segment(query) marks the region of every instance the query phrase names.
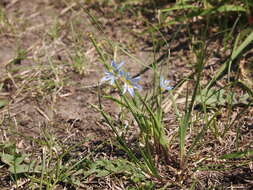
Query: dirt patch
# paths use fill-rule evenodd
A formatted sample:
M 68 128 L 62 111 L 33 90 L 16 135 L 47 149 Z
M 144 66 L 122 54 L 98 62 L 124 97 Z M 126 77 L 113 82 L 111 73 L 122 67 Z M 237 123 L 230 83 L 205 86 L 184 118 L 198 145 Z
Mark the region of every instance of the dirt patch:
M 11 46 L 2 46 L 1 51 L 1 76 L 4 76 L 1 81 L 4 87 L 1 91 L 10 102 L 9 107 L 1 110 L 1 114 L 8 115 L 9 119 L 5 124 L 11 122 L 17 131 L 30 135 L 35 138 L 40 135 L 40 125 L 47 125 L 61 128 L 59 136 L 63 136 L 64 126 L 68 134 L 79 138 L 93 135 L 97 138 L 104 137 L 106 128 L 101 129 L 96 123 L 101 119 L 101 115 L 91 107 L 92 104 L 97 105 L 98 101 L 96 87 L 103 75 L 104 68 L 97 58 L 94 48 L 88 38 L 87 34 L 91 32 L 98 34 L 84 10 L 88 6 L 84 4 L 81 10 L 75 3 L 51 3 L 39 0 L 27 3 L 20 1 L 7 2 L 2 5 L 6 19 L 3 24 L 3 31 L 0 37 L 2 44 L 9 43 Z M 131 25 L 131 21 L 125 21 L 129 23 L 123 28 L 124 23 L 120 22 L 120 18 L 112 18 L 100 21 L 105 29 L 105 36 L 110 37 L 113 41 L 121 35 L 120 42 L 131 43 L 129 37 L 133 40 L 138 40 L 129 32 L 125 31 Z M 129 71 L 137 74 L 144 66 L 133 63 L 127 56 L 122 56 L 117 60 L 124 60 Z M 140 61 L 146 65 L 150 64 L 151 60 L 148 52 L 142 51 L 135 55 Z M 106 109 L 111 112 L 117 112 L 112 104 L 106 103 Z M 12 27 L 16 30 L 9 37 L 11 42 L 16 41 L 14 44 L 5 39 Z M 76 64 L 82 64 L 80 68 L 73 66 Z M 20 59 L 18 63 L 13 62 L 18 58 Z M 115 22 L 121 23 L 117 28 Z M 74 54 L 78 48 L 79 55 Z M 18 57 L 21 50 L 22 56 Z M 76 63 L 78 58 L 81 63 Z M 96 38 L 99 44 L 100 38 Z M 93 13 L 98 13 L 93 10 Z

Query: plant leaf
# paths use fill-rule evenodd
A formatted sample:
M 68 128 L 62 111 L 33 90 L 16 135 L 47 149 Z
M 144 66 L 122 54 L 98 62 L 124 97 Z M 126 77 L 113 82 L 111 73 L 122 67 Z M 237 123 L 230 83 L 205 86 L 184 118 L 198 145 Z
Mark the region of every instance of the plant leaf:
M 7 104 L 8 106 L 9 101 L 4 99 L 0 99 L 0 109 L 6 106 Z
M 248 150 L 241 152 L 237 152 L 226 154 L 220 157 L 220 159 L 233 159 L 244 158 L 249 156 L 253 156 L 253 150 Z

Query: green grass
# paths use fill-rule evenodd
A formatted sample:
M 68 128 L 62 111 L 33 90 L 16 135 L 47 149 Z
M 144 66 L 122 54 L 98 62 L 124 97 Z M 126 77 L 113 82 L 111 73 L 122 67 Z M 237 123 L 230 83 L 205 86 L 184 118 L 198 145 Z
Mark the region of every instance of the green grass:
M 0 40 L 4 45 L 0 60 L 4 62 L 0 69 L 1 78 L 0 83 L 0 189 L 85 189 L 89 188 L 102 189 L 230 189 L 242 186 L 246 189 L 250 187 L 252 154 L 252 119 L 253 93 L 251 83 L 243 76 L 244 65 L 252 62 L 246 55 L 250 53 L 253 39 L 252 27 L 247 22 L 246 16 L 250 10 L 251 3 L 247 1 L 222 1 L 217 5 L 212 1 L 165 3 L 161 1 L 102 1 L 88 2 L 74 1 L 57 1 L 41 6 L 33 2 L 26 6 L 32 6 L 28 10 L 17 2 L 10 6 L 15 10 L 20 10 L 19 14 L 0 4 Z M 136 77 L 141 76 L 139 83 L 144 87 L 142 91 L 135 90 L 134 96 L 123 92 L 126 80 L 120 74 L 113 85 L 99 83 L 106 70 L 112 71 L 111 60 L 118 62 L 125 61 L 124 70 Z M 160 75 L 171 81 L 172 90 L 163 90 L 159 83 Z M 27 13 L 31 19 L 24 19 Z

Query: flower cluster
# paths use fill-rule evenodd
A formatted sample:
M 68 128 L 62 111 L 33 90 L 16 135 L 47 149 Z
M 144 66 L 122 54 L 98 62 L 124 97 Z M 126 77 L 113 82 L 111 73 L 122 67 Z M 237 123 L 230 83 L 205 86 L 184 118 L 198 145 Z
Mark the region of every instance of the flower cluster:
M 121 77 L 123 70 L 119 69 L 124 65 L 124 62 L 122 62 L 118 65 L 113 61 L 112 60 L 111 67 L 107 70 L 105 71 L 105 75 L 101 80 L 100 82 L 102 83 L 108 81 L 109 81 L 110 86 L 111 85 L 114 85 L 115 84 L 115 80 L 120 77 Z
M 123 87 L 123 94 L 127 92 L 133 97 L 135 92 L 134 93 L 134 89 L 141 90 L 142 90 L 142 86 L 139 84 L 138 83 L 140 80 L 140 76 L 133 78 L 131 76 L 128 72 L 125 72 L 122 68 L 122 67 L 124 64 L 124 62 L 121 62 L 117 65 L 114 60 L 113 62 L 112 60 L 111 65 L 105 72 L 105 76 L 101 79 L 101 83 L 105 82 L 109 82 L 110 85 L 115 85 L 116 80 L 118 80 L 122 83 L 124 84 Z M 163 90 L 170 90 L 173 88 L 170 86 L 168 86 L 169 81 L 164 79 L 161 75 L 160 80 L 160 88 Z
M 169 80 L 165 80 L 163 76 L 160 76 L 160 88 L 163 90 L 170 90 L 174 87 L 169 86 L 169 82 L 171 82 Z

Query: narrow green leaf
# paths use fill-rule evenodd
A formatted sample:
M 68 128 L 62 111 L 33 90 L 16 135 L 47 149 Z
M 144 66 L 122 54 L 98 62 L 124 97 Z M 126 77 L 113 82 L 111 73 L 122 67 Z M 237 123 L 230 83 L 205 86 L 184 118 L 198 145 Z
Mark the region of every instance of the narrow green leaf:
M 237 152 L 226 154 L 220 157 L 220 159 L 233 159 L 244 158 L 249 156 L 253 156 L 253 150 L 246 150 L 248 151 L 238 152 Z
M 20 164 L 22 165 L 10 166 L 9 171 L 14 174 L 29 173 L 40 173 L 41 171 L 41 167 L 39 166 L 35 167 L 35 168 L 32 166 L 28 164 Z
M 239 12 L 246 12 L 247 11 L 244 7 L 237 5 L 227 5 L 229 4 L 221 6 L 217 9 L 217 11 L 222 12 L 230 12 L 234 11 Z
M 167 8 L 160 11 L 163 12 L 167 12 L 175 10 L 190 9 L 200 9 L 196 7 L 196 6 L 184 4 L 176 4 L 176 5 L 170 8 Z
M 9 101 L 4 99 L 0 99 L 0 108 L 2 108 L 6 106 L 7 104 L 8 106 Z
M 103 96 L 103 97 L 113 101 L 118 104 L 127 108 L 128 108 L 128 105 L 123 102 L 122 101 L 111 96 Z
M 240 35 L 238 35 L 235 43 L 234 48 L 232 53 L 231 58 L 224 63 L 222 65 L 216 73 L 210 82 L 207 84 L 206 89 L 208 89 L 219 79 L 229 66 L 242 52 L 253 40 L 253 32 L 251 32 L 248 36 L 238 48 L 236 48 L 236 45 L 238 41 Z
M 251 32 L 248 36 L 239 47 L 234 50 L 232 54 L 231 59 L 232 61 L 237 58 L 238 55 L 250 44 L 253 40 L 253 32 Z

